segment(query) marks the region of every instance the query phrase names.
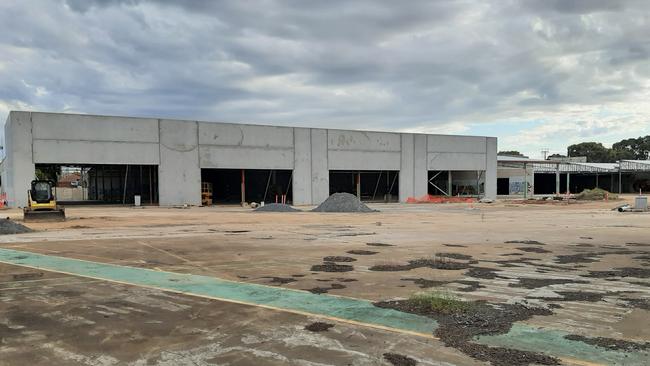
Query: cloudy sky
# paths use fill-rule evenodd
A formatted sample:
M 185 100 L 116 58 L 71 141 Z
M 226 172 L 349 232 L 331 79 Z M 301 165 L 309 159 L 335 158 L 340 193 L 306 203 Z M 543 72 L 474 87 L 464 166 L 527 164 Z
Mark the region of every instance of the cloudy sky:
M 223 1 L 213 0 L 1 0 L 0 5 L 0 119 L 4 121 L 10 109 L 164 117 L 249 123 L 498 136 L 500 150 L 516 149 L 538 158 L 542 148 L 564 153 L 568 144 L 585 141 L 615 142 L 623 138 L 650 134 L 650 1 L 595 0 L 465 1 L 295 0 Z

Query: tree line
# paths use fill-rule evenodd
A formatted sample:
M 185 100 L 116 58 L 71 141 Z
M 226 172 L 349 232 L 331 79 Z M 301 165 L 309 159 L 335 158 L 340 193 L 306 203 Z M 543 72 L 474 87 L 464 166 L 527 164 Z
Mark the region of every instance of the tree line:
M 553 154 L 547 157 L 547 159 L 570 157 L 580 157 L 585 156 L 588 162 L 601 163 L 607 163 L 616 162 L 620 160 L 650 160 L 650 135 L 641 137 L 625 139 L 613 144 L 611 148 L 605 147 L 602 143 L 594 142 L 586 142 L 570 145 L 567 149 L 567 155 L 557 154 Z M 499 155 L 519 156 L 523 157 L 523 155 L 517 151 L 500 151 Z

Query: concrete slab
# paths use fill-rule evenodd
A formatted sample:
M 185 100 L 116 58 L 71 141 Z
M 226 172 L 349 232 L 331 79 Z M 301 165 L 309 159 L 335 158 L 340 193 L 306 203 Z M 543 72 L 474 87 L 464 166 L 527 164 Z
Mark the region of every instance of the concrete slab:
M 604 202 L 569 205 L 554 203 L 539 205 L 500 202 L 495 204 L 401 205 L 371 205 L 383 211 L 374 214 L 258 213 L 235 207 L 198 208 L 186 209 L 68 208 L 69 222 L 35 224 L 36 233 L 0 237 L 0 247 L 45 254 L 177 273 L 210 276 L 241 282 L 299 290 L 327 287 L 330 294 L 374 301 L 408 296 L 434 285 L 433 289 L 454 294 L 468 300 L 483 300 L 498 304 L 525 301 L 537 306 L 552 306 L 553 315 L 536 317 L 516 324 L 516 330 L 538 328 L 552 331 L 556 338 L 537 333 L 541 341 L 563 342 L 562 333 L 643 343 L 650 341 L 650 335 L 643 325 L 649 318 L 650 280 L 646 272 L 649 264 L 650 246 L 647 236 L 649 227 L 647 214 L 621 214 L 610 209 L 621 202 Z M 464 365 L 473 362 L 470 358 L 450 349 L 438 355 L 440 344 L 408 337 L 408 343 L 426 342 L 427 347 L 411 353 L 418 359 Z M 470 268 L 454 270 L 422 268 L 391 272 L 373 271 L 376 265 L 402 265 L 419 258 L 467 264 Z M 331 273 L 312 269 L 328 256 L 345 256 L 354 258 L 352 271 Z M 592 351 L 596 358 L 574 355 L 576 364 L 612 364 L 611 351 Z M 296 364 L 311 358 L 280 352 L 282 346 L 272 342 L 266 347 L 261 342 L 250 348 L 282 354 Z M 353 338 L 354 350 L 376 347 L 374 343 Z M 506 344 L 519 336 L 515 332 L 491 342 Z M 189 341 L 181 348 L 186 351 L 204 346 L 200 341 Z M 640 354 L 627 353 L 627 365 L 635 363 Z M 97 284 L 76 284 L 89 293 Z M 356 332 L 366 333 L 363 326 L 345 325 Z M 31 301 L 23 297 L 13 304 L 20 307 Z M 282 327 L 282 323 L 263 323 L 271 329 Z M 376 355 L 366 364 L 377 364 L 382 357 Z M 18 218 L 20 212 L 8 210 L 7 216 Z M 15 286 L 11 277 L 0 286 Z M 44 277 L 43 288 L 48 289 L 47 281 L 55 281 Z M 331 364 L 340 364 L 339 359 L 332 358 Z M 89 358 L 92 353 L 78 353 Z M 375 252 L 358 254 L 360 250 Z

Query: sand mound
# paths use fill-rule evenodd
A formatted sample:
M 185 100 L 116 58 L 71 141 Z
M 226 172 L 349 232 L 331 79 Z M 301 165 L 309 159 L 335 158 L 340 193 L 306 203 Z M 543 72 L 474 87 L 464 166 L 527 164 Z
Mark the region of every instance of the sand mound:
M 0 219 L 0 235 L 11 234 L 16 234 L 32 232 L 32 230 L 25 226 L 21 224 L 12 221 L 8 219 Z
M 604 200 L 607 195 L 608 199 L 614 200 L 618 199 L 618 195 L 612 194 L 605 190 L 598 188 L 593 189 L 586 189 L 574 196 L 576 200 L 582 200 L 599 201 Z
M 261 206 L 255 209 L 255 212 L 300 212 L 301 210 L 296 209 L 287 204 L 271 203 L 269 204 L 264 205 L 266 206 Z
M 368 206 L 363 203 L 354 195 L 347 193 L 334 193 L 312 211 L 317 212 L 377 212 L 377 210 L 370 209 Z

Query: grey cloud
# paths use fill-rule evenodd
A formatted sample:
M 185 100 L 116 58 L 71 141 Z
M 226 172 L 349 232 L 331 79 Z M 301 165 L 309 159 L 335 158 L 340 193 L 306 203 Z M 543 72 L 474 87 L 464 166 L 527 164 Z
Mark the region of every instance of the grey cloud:
M 642 1 L 634 0 L 619 0 L 615 1 L 607 0 L 547 0 L 543 1 L 529 0 L 525 0 L 521 2 L 527 7 L 539 11 L 549 11 L 572 14 L 587 14 L 596 12 L 611 11 L 618 11 L 631 6 L 637 5 Z
M 138 0 L 65 0 L 65 2 L 71 9 L 75 11 L 84 13 L 91 9 L 95 7 L 102 7 L 118 5 L 123 5 L 121 4 L 130 5 L 134 5 L 138 3 Z
M 650 26 L 646 17 L 650 4 L 639 1 L 408 1 L 274 1 L 69 0 L 6 3 L 0 5 L 0 20 L 8 31 L 0 34 L 0 60 L 0 78 L 0 101 L 9 104 L 24 103 L 39 109 L 288 124 L 393 129 L 440 125 L 460 121 L 488 122 L 570 104 L 591 105 L 633 101 L 637 92 L 647 87 Z

